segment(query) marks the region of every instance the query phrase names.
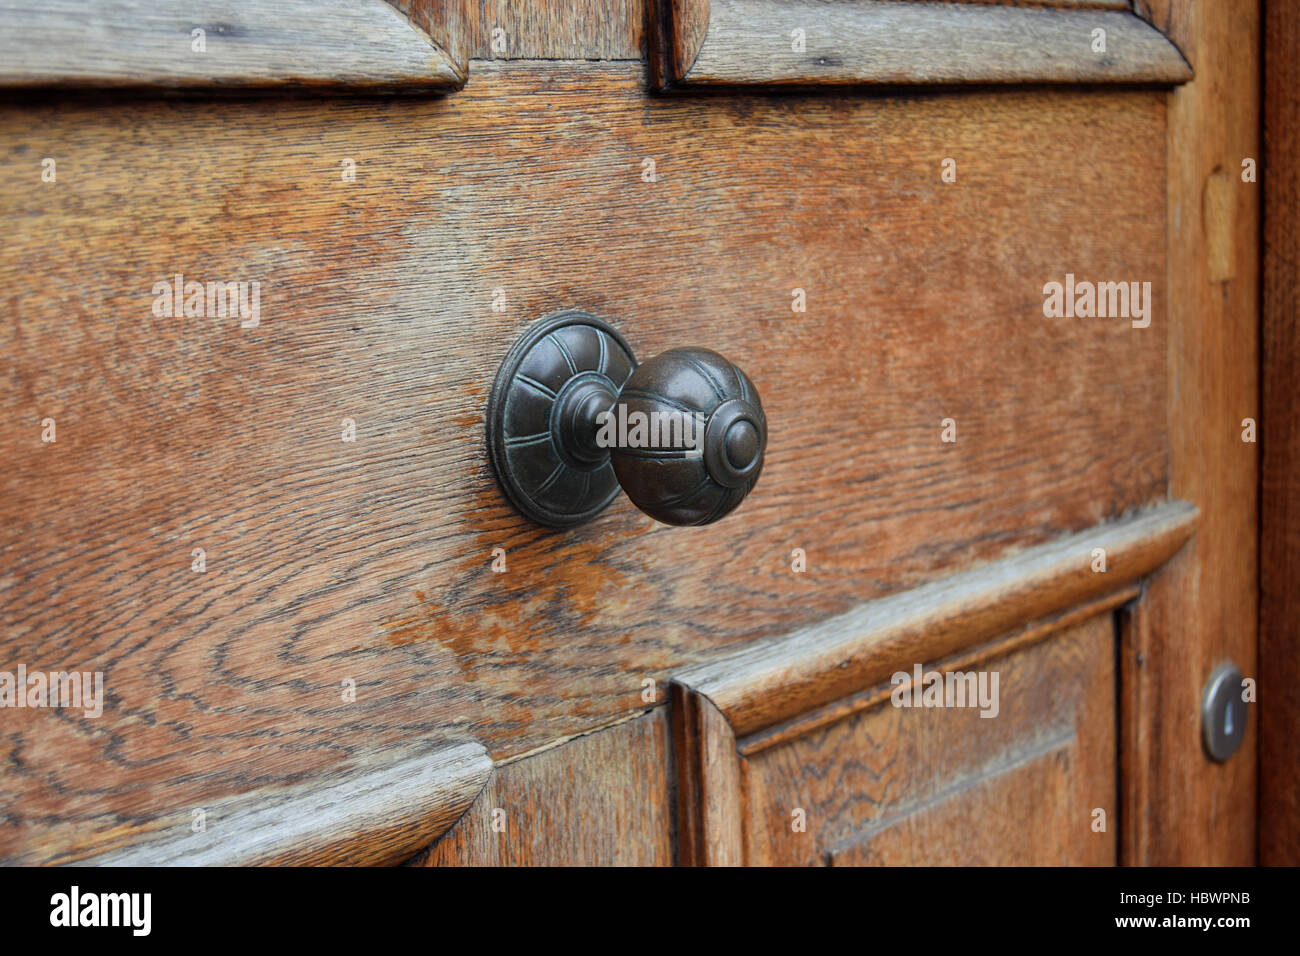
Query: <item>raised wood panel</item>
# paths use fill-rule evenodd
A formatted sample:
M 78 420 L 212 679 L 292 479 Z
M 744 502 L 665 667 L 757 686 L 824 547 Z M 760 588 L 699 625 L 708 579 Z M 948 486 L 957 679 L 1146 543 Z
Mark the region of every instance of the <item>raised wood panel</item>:
M 500 865 L 556 866 L 669 865 L 673 863 L 673 814 L 668 767 L 668 736 L 666 708 L 659 709 L 496 768 L 479 797 L 445 836 L 412 862 L 423 866 Z
M 656 84 L 690 86 L 864 84 L 1107 83 L 1182 83 L 1190 77 L 1190 68 L 1175 46 L 1144 20 L 1112 4 L 1029 6 L 999 4 L 904 2 L 887 0 L 651 0 L 658 6 L 653 48 Z M 1094 49 L 1094 39 L 1104 39 L 1105 49 Z
M 1270 0 L 1264 6 L 1264 157 L 1260 174 L 1265 192 L 1263 248 L 1262 401 L 1261 439 L 1259 682 L 1259 861 L 1267 865 L 1300 865 L 1300 405 L 1295 384 L 1300 380 L 1300 336 L 1296 327 L 1300 308 L 1300 58 L 1300 22 L 1298 5 Z
M 29 709 L 6 712 L 0 855 L 58 855 L 112 841 L 118 828 L 262 786 L 306 779 L 351 756 L 416 736 L 471 735 L 503 761 L 641 710 L 642 683 L 940 577 L 1166 499 L 1163 94 L 1014 91 L 916 99 L 809 96 L 647 99 L 637 64 L 489 65 L 457 96 L 433 99 L 158 102 L 12 102 L 0 109 L 0 213 L 10 226 L 0 258 L 0 573 L 4 661 L 104 670 L 107 706 L 97 722 Z M 772 429 L 766 470 L 752 497 L 719 527 L 659 527 L 621 500 L 590 526 L 560 534 L 530 526 L 504 502 L 487 466 L 481 417 L 495 366 L 517 333 L 541 313 L 580 306 L 615 321 L 642 355 L 694 342 L 736 357 L 759 386 Z M 1112 320 L 1044 320 L 1041 285 L 1065 275 L 1153 281 L 1151 327 Z M 180 272 L 195 280 L 261 281 L 261 320 L 154 317 L 152 286 Z M 943 157 L 959 157 L 958 184 L 939 180 Z M 57 183 L 40 183 L 42 157 L 58 158 Z M 808 573 L 790 573 L 791 549 L 807 550 Z M 494 547 L 507 549 L 508 573 L 491 573 Z M 959 423 L 955 445 L 939 440 L 944 417 Z M 657 157 L 657 182 L 642 182 L 642 158 Z M 791 313 L 793 288 L 807 291 L 808 313 Z M 57 443 L 41 442 L 44 418 L 57 420 Z M 340 441 L 343 418 L 357 422 L 357 442 Z M 356 702 L 340 700 L 342 680 L 356 680 Z M 356 182 L 340 179 L 343 159 L 357 161 Z M 197 547 L 206 550 L 206 572 L 190 570 Z M 508 311 L 491 311 L 499 287 Z
M 747 863 L 763 865 L 883 863 L 918 864 L 1112 864 L 1116 858 L 1115 630 L 1111 615 L 1103 614 L 1010 656 L 981 658 L 972 669 L 999 673 L 999 713 L 986 719 L 977 708 L 898 708 L 885 701 L 873 709 L 745 759 L 745 815 Z M 1106 811 L 1107 831 L 1093 832 L 1093 809 Z M 807 832 L 792 829 L 793 809 L 806 813 Z M 1048 789 L 1010 797 L 1020 787 L 1041 785 Z
M 1053 662 L 1002 684 L 1016 702 L 1010 718 L 956 717 L 933 735 L 934 749 L 951 740 L 955 757 L 942 761 L 932 752 L 923 767 L 904 760 L 893 769 L 890 796 L 909 787 L 922 788 L 896 808 L 899 819 L 944 802 L 949 791 L 975 799 L 1004 785 L 987 782 L 1004 768 L 1065 746 L 1068 764 L 1089 780 L 1103 773 L 1100 754 L 1104 754 L 1111 787 L 1106 809 L 1113 835 L 1120 826 L 1115 798 L 1115 627 L 1111 611 L 1138 594 L 1135 582 L 1156 572 L 1188 540 L 1196 510 L 1177 502 L 1116 526 L 1104 526 L 878 602 L 821 625 L 778 639 L 756 643 L 733 655 L 677 673 L 673 689 L 674 765 L 677 781 L 680 861 L 695 865 L 819 861 L 845 840 L 859 844 L 856 828 L 833 827 L 811 844 L 796 842 L 776 851 L 773 840 L 822 832 L 789 830 L 792 812 L 806 804 L 782 802 L 804 776 L 836 791 L 836 799 L 876 806 L 888 820 L 882 796 L 868 782 L 845 778 L 844 768 L 823 766 L 813 752 L 826 740 L 829 761 L 849 746 L 837 736 L 891 707 L 892 677 L 920 665 L 945 672 L 987 669 L 988 660 Z M 1045 652 L 1037 647 L 1095 626 L 1100 620 L 1108 634 L 1104 673 L 1081 663 L 1072 643 Z M 1004 749 L 950 777 L 940 777 L 980 749 L 960 736 L 961 727 L 986 728 L 999 748 L 1015 740 L 1015 755 Z M 1056 712 L 1051 707 L 1072 707 L 1069 691 L 1076 673 L 1092 681 L 1086 727 L 1078 709 Z M 1069 852 L 1086 860 L 1099 859 L 1072 834 L 1064 843 L 1046 843 L 1044 853 Z M 768 792 L 773 766 L 785 777 L 774 798 Z M 1105 552 L 1109 571 L 1092 571 L 1095 549 Z M 893 739 L 901 730 L 892 724 L 871 740 Z M 1079 587 L 1078 565 L 1086 567 L 1090 588 Z M 1083 750 L 1065 738 L 1077 736 L 1091 740 Z M 928 718 L 904 716 L 894 721 L 920 721 Z M 965 812 L 948 807 L 938 815 Z
M 423 91 L 458 87 L 465 82 L 467 65 L 460 0 L 170 0 L 0 0 L 0 89 L 75 88 L 126 88 L 139 90 L 242 91 L 293 89 L 336 92 Z M 195 29 L 202 30 L 201 49 L 196 49 Z
M 918 807 L 873 825 L 868 831 L 829 853 L 832 866 L 975 865 L 1063 866 L 1068 865 L 1114 865 L 1116 856 L 1114 839 L 1099 839 L 1073 820 L 1084 809 L 1076 795 L 1089 768 L 1080 767 L 1077 738 L 1069 736 L 1051 742 L 1016 763 L 960 783 Z M 1112 767 L 1103 775 L 1113 777 Z

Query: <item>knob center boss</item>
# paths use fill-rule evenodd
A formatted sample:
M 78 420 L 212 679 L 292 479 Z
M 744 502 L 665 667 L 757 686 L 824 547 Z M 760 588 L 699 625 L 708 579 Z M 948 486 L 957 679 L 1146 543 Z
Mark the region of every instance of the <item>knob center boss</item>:
M 707 524 L 734 510 L 757 482 L 766 446 L 766 422 L 756 388 L 742 370 L 716 352 L 700 348 L 672 349 L 640 365 L 623 337 L 608 323 L 583 311 L 566 311 L 541 320 L 517 339 L 500 366 L 489 401 L 487 423 L 489 454 L 499 483 L 516 508 L 536 523 L 565 528 L 588 521 L 613 500 L 621 487 L 641 510 L 660 521 L 674 525 Z

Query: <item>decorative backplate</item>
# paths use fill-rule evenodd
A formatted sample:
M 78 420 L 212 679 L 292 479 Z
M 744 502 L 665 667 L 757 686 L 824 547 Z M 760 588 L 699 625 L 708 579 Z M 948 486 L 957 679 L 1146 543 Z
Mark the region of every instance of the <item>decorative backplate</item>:
M 515 342 L 500 366 L 489 400 L 486 420 L 489 454 L 500 485 L 517 509 L 535 522 L 555 527 L 571 527 L 593 518 L 621 491 L 607 452 L 601 451 L 580 457 L 569 452 L 560 437 L 565 417 L 559 413 L 581 394 L 600 391 L 615 397 L 637 366 L 634 354 L 622 336 L 609 324 L 588 313 L 573 309 L 542 319 Z

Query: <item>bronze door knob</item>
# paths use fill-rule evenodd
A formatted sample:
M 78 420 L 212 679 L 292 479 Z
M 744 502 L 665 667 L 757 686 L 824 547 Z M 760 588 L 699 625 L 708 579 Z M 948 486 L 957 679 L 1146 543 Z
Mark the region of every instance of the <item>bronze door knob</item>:
M 611 325 L 587 313 L 570 310 L 539 321 L 513 344 L 498 372 L 488 404 L 487 431 L 490 458 L 501 486 L 517 509 L 535 522 L 565 528 L 590 520 L 612 501 L 621 487 L 637 507 L 660 522 L 677 525 L 708 524 L 733 511 L 750 491 L 761 473 L 767 437 L 766 421 L 756 388 L 743 371 L 719 354 L 703 348 L 674 348 L 638 366 L 628 343 Z

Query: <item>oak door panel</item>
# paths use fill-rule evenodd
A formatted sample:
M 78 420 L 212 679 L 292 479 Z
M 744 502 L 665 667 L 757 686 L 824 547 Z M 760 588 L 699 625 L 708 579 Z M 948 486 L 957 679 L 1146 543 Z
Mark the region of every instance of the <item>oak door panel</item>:
M 97 724 L 24 709 L 7 724 L 0 856 L 37 861 L 146 832 L 177 809 L 308 778 L 358 754 L 414 736 L 478 739 L 501 762 L 643 710 L 642 683 L 898 591 L 1165 499 L 1164 94 L 1023 91 L 920 98 L 775 97 L 647 99 L 638 64 L 475 64 L 475 81 L 451 97 L 371 101 L 11 102 L 0 108 L 0 212 L 12 226 L 0 257 L 4 318 L 0 325 L 0 548 L 5 658 L 37 667 L 103 669 L 108 703 Z M 761 486 L 722 528 L 660 528 L 620 501 L 590 526 L 559 534 L 532 527 L 504 502 L 487 467 L 481 417 L 491 376 L 513 337 L 540 314 L 580 306 L 614 321 L 645 355 L 693 341 L 739 357 L 761 390 L 773 437 Z M 1152 323 L 1044 319 L 1042 285 L 1067 274 L 1153 281 Z M 261 281 L 261 322 L 154 316 L 152 287 L 180 272 L 192 279 Z M 942 158 L 960 157 L 958 184 L 940 180 Z M 40 184 L 44 156 L 58 158 L 58 183 Z M 808 573 L 791 573 L 792 549 L 807 551 Z M 959 423 L 956 444 L 939 439 L 947 417 Z M 496 547 L 507 550 L 508 573 L 491 572 Z M 40 441 L 45 418 L 57 420 L 57 443 Z M 658 157 L 656 182 L 642 180 L 644 157 Z M 809 311 L 792 313 L 793 289 L 805 290 Z M 343 420 L 357 423 L 356 442 L 340 441 Z M 357 162 L 354 183 L 339 175 L 344 158 Z M 194 548 L 206 550 L 206 571 L 192 571 Z M 1087 213 L 1105 195 L 1107 216 Z
M 939 794 L 932 802 L 880 822 L 828 854 L 832 866 L 901 865 L 1108 865 L 1116 863 L 1115 840 L 1091 838 L 1068 815 L 1079 810 L 1077 791 L 1081 782 L 1076 738 L 1059 739 L 1013 764 Z
M 1115 632 L 1112 614 L 1103 614 L 1009 656 L 982 658 L 963 670 L 999 673 L 999 711 L 985 718 L 978 708 L 906 708 L 893 706 L 889 700 L 838 723 L 746 758 L 746 843 L 748 862 L 759 864 L 1105 864 L 1116 862 L 1116 767 Z M 1093 809 L 1103 809 L 1108 819 L 1106 832 L 1093 832 Z M 794 809 L 805 811 L 806 832 L 792 827 Z

